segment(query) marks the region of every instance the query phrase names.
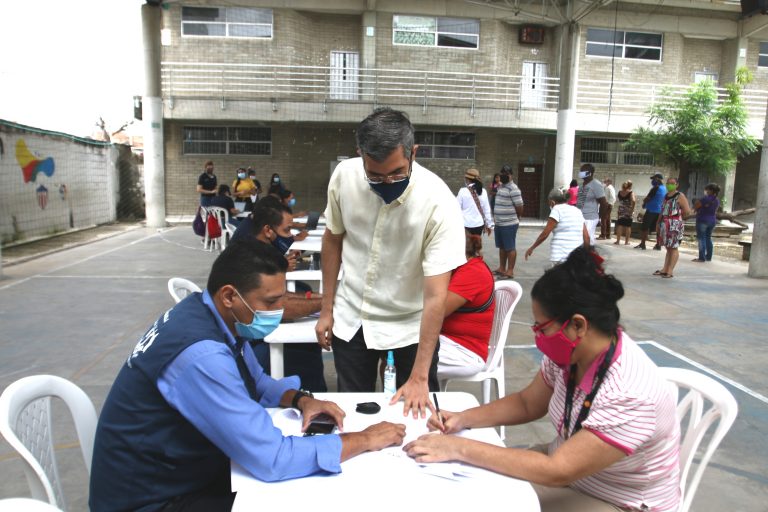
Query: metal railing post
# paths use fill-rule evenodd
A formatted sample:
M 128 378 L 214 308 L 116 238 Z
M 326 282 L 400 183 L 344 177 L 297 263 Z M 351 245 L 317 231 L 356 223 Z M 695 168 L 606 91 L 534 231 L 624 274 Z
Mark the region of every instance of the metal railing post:
M 475 92 L 476 94 L 475 87 L 475 77 L 473 74 L 472 79 L 472 87 L 471 108 L 471 117 L 474 118 L 475 116 Z

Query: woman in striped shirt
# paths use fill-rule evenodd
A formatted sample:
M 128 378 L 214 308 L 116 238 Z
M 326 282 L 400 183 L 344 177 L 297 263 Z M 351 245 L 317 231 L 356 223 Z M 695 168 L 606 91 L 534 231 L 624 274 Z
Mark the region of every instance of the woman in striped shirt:
M 467 428 L 525 424 L 548 414 L 556 435 L 548 446 L 530 449 L 504 448 L 452 435 L 426 435 L 403 448 L 419 462 L 458 460 L 532 482 L 539 496 L 543 512 L 676 511 L 680 500 L 679 471 L 679 427 L 673 390 L 659 373 L 657 367 L 620 327 L 617 303 L 624 293 L 621 283 L 603 271 L 601 258 L 591 249 L 580 247 L 573 251 L 566 261 L 550 269 L 536 283 L 531 292 L 536 345 L 544 354 L 539 372 L 524 390 L 488 404 L 461 412 L 441 411 L 441 419 L 433 415 L 429 421 L 430 428 L 451 434 Z

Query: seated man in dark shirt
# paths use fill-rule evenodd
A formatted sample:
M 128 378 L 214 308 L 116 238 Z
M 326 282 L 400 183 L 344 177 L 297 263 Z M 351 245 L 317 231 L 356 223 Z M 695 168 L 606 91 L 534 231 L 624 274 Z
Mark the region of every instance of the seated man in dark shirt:
M 231 191 L 229 185 L 223 184 L 218 187 L 218 195 L 210 199 L 210 202 L 208 206 L 214 206 L 226 209 L 229 213 L 229 223 L 236 227 L 240 224 L 241 219 L 237 218 L 237 215 L 241 213 L 235 206 L 232 198 L 231 197 Z
M 159 317 L 139 341 L 123 365 L 107 397 L 100 416 L 94 444 L 89 503 L 92 512 L 108 510 L 175 511 L 192 509 L 207 510 L 230 510 L 235 496 L 230 489 L 230 461 L 236 462 L 255 477 L 264 481 L 278 481 L 316 474 L 340 473 L 340 463 L 358 454 L 402 443 L 406 426 L 382 422 L 360 432 L 310 437 L 285 437 L 274 427 L 267 407 L 295 407 L 303 413 L 302 431 L 306 430 L 311 419 L 326 413 L 342 428 L 345 413 L 333 402 L 318 400 L 299 389 L 301 383 L 296 376 L 275 380 L 265 374 L 246 340 L 265 336 L 276 328 L 281 318 L 285 289 L 285 260 L 275 249 L 254 239 L 229 244 L 213 264 L 205 292 L 193 294 Z

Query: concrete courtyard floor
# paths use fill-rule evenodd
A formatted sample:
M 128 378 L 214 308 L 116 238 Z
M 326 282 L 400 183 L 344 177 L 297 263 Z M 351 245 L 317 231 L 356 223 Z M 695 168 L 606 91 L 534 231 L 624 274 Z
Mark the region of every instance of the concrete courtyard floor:
M 44 256 L 15 258 L 5 250 L 0 289 L 0 390 L 20 377 L 36 374 L 54 374 L 70 379 L 85 390 L 99 411 L 115 375 L 139 337 L 158 316 L 173 304 L 165 286 L 169 277 L 184 276 L 203 286 L 215 254 L 203 251 L 189 224 L 157 230 L 131 225 L 109 230 L 109 236 L 83 235 L 91 243 L 46 251 Z M 768 511 L 768 444 L 763 440 L 768 433 L 768 383 L 763 374 L 768 358 L 764 349 L 768 331 L 768 280 L 748 279 L 746 262 L 720 259 L 708 264 L 691 263 L 694 253 L 684 249 L 673 280 L 650 276 L 662 264 L 663 252 L 634 250 L 629 246 L 598 242 L 609 269 L 624 283 L 626 296 L 620 303 L 624 328 L 659 365 L 689 368 L 704 372 L 723 382 L 736 398 L 740 408 L 736 423 L 715 455 L 698 490 L 692 511 Z M 540 358 L 532 340 L 529 290 L 545 267 L 549 248 L 546 242 L 528 262 L 519 257 L 514 274 L 526 293 L 515 311 L 505 351 L 506 388 L 509 393 L 526 385 L 537 371 Z M 69 510 L 87 510 L 87 476 L 71 424 L 59 403 L 54 405 L 56 449 Z M 5 442 L 0 440 L 0 498 L 29 495 L 19 459 Z M 534 424 L 506 429 L 506 444 L 519 447 L 549 440 L 553 432 L 546 419 Z M 517 239 L 521 255 L 539 233 L 541 225 L 523 225 Z M 332 354 L 325 354 L 326 376 L 330 390 L 336 390 Z M 491 266 L 499 261 L 491 239 L 485 238 L 486 260 Z M 479 395 L 479 386 L 455 387 Z

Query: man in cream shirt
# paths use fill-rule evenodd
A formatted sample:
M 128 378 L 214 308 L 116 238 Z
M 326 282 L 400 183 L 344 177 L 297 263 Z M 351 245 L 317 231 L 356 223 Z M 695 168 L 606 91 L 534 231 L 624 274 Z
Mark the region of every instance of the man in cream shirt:
M 343 161 L 336 168 L 329 183 L 326 224 L 321 253 L 324 293 L 321 313 L 316 328 L 318 342 L 327 351 L 332 345 L 340 392 L 366 392 L 375 390 L 380 357 L 389 350 L 394 352 L 398 390 L 391 402 L 404 398 L 404 414 L 424 415 L 427 408 L 432 409 L 428 391 L 437 389 L 437 345 L 451 271 L 466 262 L 463 220 L 453 194 L 440 178 L 415 162 L 414 128 L 404 113 L 383 107 L 375 111 L 360 123 L 356 133 L 359 158 Z M 342 260 L 344 267 L 343 277 L 337 289 L 337 278 Z

